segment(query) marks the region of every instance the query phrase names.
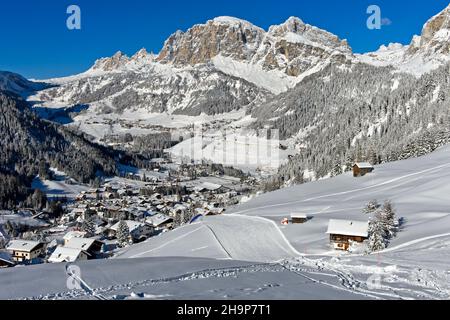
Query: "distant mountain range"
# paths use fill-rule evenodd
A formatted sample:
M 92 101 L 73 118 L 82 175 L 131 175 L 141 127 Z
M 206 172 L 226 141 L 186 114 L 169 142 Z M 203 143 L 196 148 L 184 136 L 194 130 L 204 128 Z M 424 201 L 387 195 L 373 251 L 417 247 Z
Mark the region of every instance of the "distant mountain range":
M 92 68 L 82 74 L 43 81 L 53 86 L 28 97 L 34 106 L 49 109 L 83 104 L 89 107 L 74 121 L 82 129 L 100 139 L 107 133 L 98 126 L 104 121 L 112 131 L 111 119 L 122 119 L 123 113 L 139 122 L 160 113 L 171 116 L 192 116 L 186 126 L 204 114 L 222 120 L 227 113 L 241 111 L 248 121 L 231 123 L 233 127 L 263 128 L 268 127 L 279 129 L 282 138 L 299 150 L 299 155 L 289 163 L 284 178 L 289 180 L 308 171 L 316 178 L 345 170 L 345 165 L 354 160 L 388 161 L 398 158 L 410 144 L 420 140 L 427 135 L 439 134 L 439 141 L 444 141 L 449 117 L 449 105 L 450 15 L 450 6 L 425 23 L 421 36 L 414 36 L 409 45 L 391 44 L 371 53 L 355 55 L 348 43 L 329 32 L 307 24 L 298 18 L 292 17 L 282 24 L 270 27 L 267 31 L 241 19 L 220 16 L 203 24 L 196 25 L 184 32 L 178 31 L 168 38 L 159 54 L 148 53 L 144 48 L 131 57 L 119 52 L 111 57 L 97 60 Z M 17 93 L 35 91 L 38 85 L 11 73 L 0 73 L 0 89 Z M 127 131 L 122 127 L 117 132 Z

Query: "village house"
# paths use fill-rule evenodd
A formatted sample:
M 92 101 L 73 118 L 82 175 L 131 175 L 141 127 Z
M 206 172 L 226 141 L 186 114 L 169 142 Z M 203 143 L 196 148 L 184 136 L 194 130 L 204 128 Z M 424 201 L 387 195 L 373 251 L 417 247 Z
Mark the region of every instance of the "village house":
M 33 262 L 43 254 L 45 253 L 45 244 L 41 242 L 36 241 L 20 240 L 13 240 L 9 242 L 6 248 L 11 255 L 13 261 L 20 263 L 26 263 Z
M 76 249 L 83 251 L 89 254 L 89 259 L 92 259 L 96 257 L 101 251 L 103 246 L 102 242 L 94 238 L 80 238 L 74 237 L 70 239 L 69 239 L 64 246 L 65 248 L 69 248 Z
M 124 222 L 126 223 L 129 229 L 131 238 L 135 242 L 140 242 L 152 236 L 154 232 L 154 228 L 150 225 L 130 220 L 125 220 Z M 111 239 L 115 238 L 118 230 L 119 228 L 120 222 L 118 222 L 110 228 L 109 227 L 108 233 L 108 237 Z
M 356 242 L 361 243 L 365 241 L 368 237 L 368 233 L 369 223 L 367 222 L 356 221 L 342 220 L 330 220 L 329 223 L 327 233 L 330 237 L 330 241 L 334 249 L 347 251 L 349 248 L 352 242 Z
M 173 225 L 173 218 L 164 214 L 160 213 L 146 219 L 146 223 L 149 225 L 159 229 L 171 229 Z
M 11 256 L 6 252 L 0 252 L 0 269 L 5 268 L 11 267 L 15 266 L 15 264 L 12 260 Z
M 291 222 L 294 224 L 301 224 L 305 223 L 309 220 L 309 216 L 305 214 L 299 213 L 292 213 L 291 216 Z
M 221 185 L 207 182 L 204 182 L 203 184 L 195 188 L 195 191 L 201 193 L 219 194 L 225 192 L 229 189 Z
M 70 231 L 66 233 L 63 238 L 64 244 L 65 246 L 69 241 L 70 239 L 75 238 L 85 238 L 86 236 L 86 232 L 80 231 Z
M 353 166 L 353 176 L 356 177 L 362 177 L 369 173 L 370 173 L 374 171 L 374 167 L 369 163 L 365 162 L 360 162 L 362 163 L 355 163 Z
M 49 263 L 53 263 L 72 262 L 83 260 L 88 260 L 90 256 L 91 255 L 87 252 L 80 249 L 71 248 L 67 247 L 57 247 L 53 253 L 51 255 L 48 260 Z

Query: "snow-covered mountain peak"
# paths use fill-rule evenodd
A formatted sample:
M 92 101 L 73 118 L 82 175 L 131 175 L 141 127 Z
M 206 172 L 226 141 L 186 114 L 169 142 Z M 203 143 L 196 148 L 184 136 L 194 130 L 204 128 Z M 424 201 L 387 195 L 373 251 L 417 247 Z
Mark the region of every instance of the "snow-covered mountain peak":
M 441 66 L 450 61 L 450 5 L 442 11 L 427 21 L 424 25 L 421 35 L 415 35 L 408 46 L 396 45 L 383 46 L 377 51 L 358 56 L 361 61 L 378 66 L 390 65 L 400 71 L 409 73 L 416 76 L 420 76 Z
M 33 82 L 24 78 L 20 75 L 15 73 L 4 71 L 0 71 L 0 91 L 8 91 L 19 95 L 23 95 L 32 92 L 36 90 L 41 90 L 47 86 L 45 83 Z
M 227 16 L 219 16 L 207 22 L 206 25 L 209 24 L 223 25 L 227 26 L 254 29 L 258 29 L 263 31 L 262 29 L 256 26 L 250 22 L 239 18 Z
M 415 37 L 411 43 L 408 54 L 414 54 L 419 51 L 422 51 L 425 55 L 442 54 L 447 55 L 450 51 L 450 5 L 426 22 L 424 26 L 420 37 Z
M 174 65 L 181 66 L 193 65 L 210 62 L 215 57 L 219 55 L 232 58 L 238 61 L 249 61 L 255 53 L 263 39 L 265 31 L 244 20 L 230 17 L 219 17 L 202 24 L 196 25 L 184 32 L 179 31 L 170 36 L 166 41 L 163 48 L 158 57 L 157 60 L 163 63 L 173 63 Z
M 331 33 L 311 25 L 304 23 L 299 17 L 291 17 L 283 23 L 279 25 L 271 26 L 268 33 L 269 36 L 281 38 L 292 43 L 303 43 L 312 46 L 318 46 L 327 50 L 338 50 L 351 55 L 351 49 L 346 40 L 342 40 L 337 36 Z
M 303 30 L 305 25 L 305 24 L 300 18 L 291 16 L 284 23 L 277 25 L 273 25 L 269 27 L 269 31 L 268 33 L 274 36 L 282 36 L 286 34 L 288 32 L 299 33 L 299 31 Z
M 313 72 L 320 69 L 332 60 L 343 63 L 351 59 L 351 49 L 345 41 L 341 40 L 336 36 L 328 32 L 304 23 L 300 18 L 292 17 L 280 25 L 271 26 L 268 32 L 244 20 L 231 17 L 218 17 L 203 24 L 194 26 L 185 32 L 176 32 L 166 41 L 163 49 L 157 59 L 162 63 L 171 63 L 178 67 L 192 66 L 198 64 L 214 62 L 219 57 L 233 60 L 233 63 L 245 63 L 247 68 L 259 68 L 263 71 L 275 71 L 285 75 L 295 77 Z M 234 71 L 232 75 L 239 76 L 239 72 Z M 253 69 L 252 73 L 258 71 Z
M 111 71 L 115 70 L 121 67 L 130 61 L 130 58 L 120 51 L 116 52 L 112 57 L 107 58 L 103 58 L 96 61 L 95 64 L 92 69 L 94 70 Z
M 136 61 L 138 61 L 146 59 L 151 57 L 152 55 L 148 53 L 146 49 L 144 48 L 142 48 L 131 57 L 131 60 Z
M 381 53 L 384 52 L 392 51 L 397 50 L 401 50 L 405 48 L 406 46 L 400 43 L 390 43 L 390 44 L 386 46 L 387 45 L 381 45 L 377 52 Z

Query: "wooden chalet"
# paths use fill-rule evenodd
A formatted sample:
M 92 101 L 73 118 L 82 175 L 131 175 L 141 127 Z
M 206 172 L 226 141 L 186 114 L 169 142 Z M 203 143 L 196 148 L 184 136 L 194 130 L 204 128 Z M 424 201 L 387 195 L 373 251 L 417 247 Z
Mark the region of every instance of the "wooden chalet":
M 299 213 L 292 213 L 291 216 L 291 222 L 294 224 L 301 224 L 305 223 L 310 219 L 308 215 Z
M 17 240 L 13 240 L 9 242 L 6 248 L 10 254 L 14 262 L 20 262 L 18 263 L 26 262 L 30 262 L 44 254 L 45 250 L 45 244 L 41 242 L 33 241 Z
M 356 221 L 342 220 L 330 220 L 329 223 L 327 233 L 330 237 L 330 241 L 334 249 L 347 251 L 349 248 L 352 242 L 356 242 L 361 243 L 368 238 L 368 231 L 369 223 L 367 222 Z
M 352 168 L 353 170 L 353 176 L 356 177 L 360 177 L 364 176 L 369 173 L 371 173 L 374 171 L 374 167 L 369 163 L 365 162 L 360 162 L 362 163 L 355 163 Z

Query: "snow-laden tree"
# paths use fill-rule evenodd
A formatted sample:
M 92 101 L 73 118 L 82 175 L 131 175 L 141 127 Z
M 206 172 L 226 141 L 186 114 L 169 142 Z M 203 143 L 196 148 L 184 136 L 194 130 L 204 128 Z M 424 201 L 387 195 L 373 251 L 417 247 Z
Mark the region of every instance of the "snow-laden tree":
M 450 142 L 450 110 L 448 106 L 450 87 L 450 65 L 443 66 L 419 78 L 406 75 L 392 74 L 391 68 L 382 68 L 361 64 L 353 67 L 351 72 L 331 66 L 309 77 L 298 86 L 250 110 L 256 121 L 252 127 L 262 127 L 266 125 L 279 130 L 281 139 L 298 136 L 299 132 L 303 133 L 301 139 L 302 151 L 280 167 L 278 176 L 289 182 L 295 183 L 293 177 L 297 170 L 312 172 L 317 179 L 331 174 L 333 176 L 339 172 L 337 164 L 343 164 L 346 171 L 351 169 L 352 164 L 356 161 L 367 161 L 374 165 L 423 155 L 433 151 L 438 147 Z M 398 80 L 400 86 L 395 90 L 387 83 L 393 83 Z M 326 76 L 331 81 L 322 81 Z
M 90 237 L 94 236 L 95 234 L 96 229 L 93 216 L 88 216 L 83 222 L 81 229 L 85 232 L 86 232 L 87 236 Z
M 382 208 L 376 211 L 369 224 L 369 237 L 368 250 L 371 252 L 378 251 L 382 250 L 388 246 L 391 239 L 396 236 L 397 228 L 397 222 L 394 208 L 390 201 L 385 201 L 385 202 Z
M 375 212 L 380 206 L 377 200 L 375 199 L 373 200 L 372 200 L 367 204 L 363 210 L 364 215 L 365 214 L 369 214 Z
M 369 227 L 368 234 L 369 232 L 368 248 L 369 252 L 373 252 L 380 251 L 386 248 L 386 233 L 383 225 L 382 220 L 381 212 L 377 212 L 374 216 L 369 223 Z
M 128 245 L 130 240 L 130 231 L 128 226 L 124 220 L 121 220 L 119 224 L 116 237 L 117 237 L 119 247 L 124 247 Z
M 381 222 L 386 233 L 387 240 L 389 240 L 395 236 L 397 231 L 397 223 L 395 213 L 395 211 L 391 202 L 386 200 L 381 211 Z

